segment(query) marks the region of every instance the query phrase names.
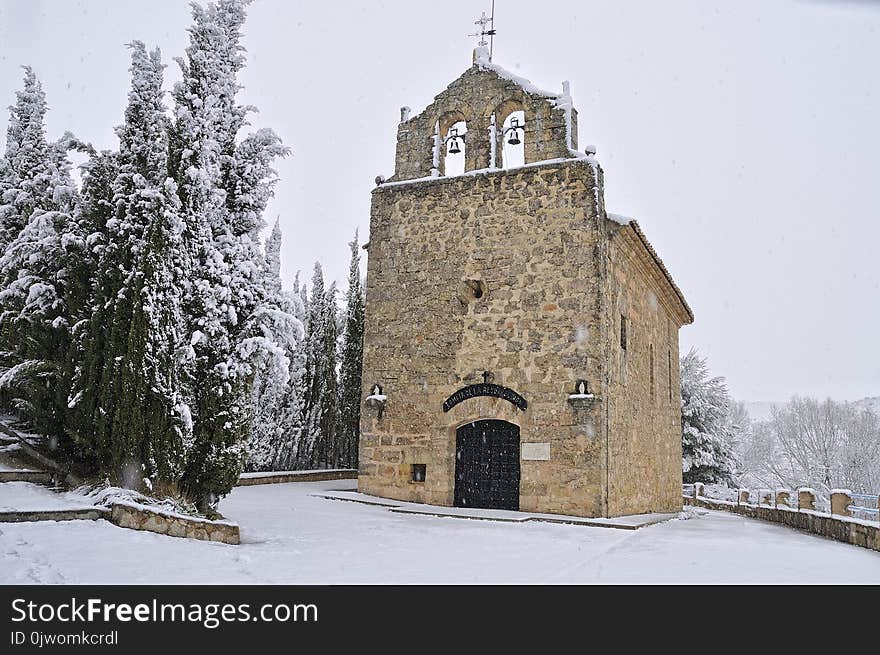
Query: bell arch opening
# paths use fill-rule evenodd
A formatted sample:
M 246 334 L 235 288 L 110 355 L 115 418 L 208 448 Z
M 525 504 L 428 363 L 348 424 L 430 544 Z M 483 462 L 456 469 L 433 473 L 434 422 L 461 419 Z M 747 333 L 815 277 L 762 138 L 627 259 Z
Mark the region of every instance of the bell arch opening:
M 525 162 L 525 118 L 524 111 L 518 110 L 509 114 L 502 125 L 502 146 L 501 150 L 502 168 L 507 169 L 523 166 Z
M 501 169 L 513 168 L 521 166 L 525 163 L 525 143 L 526 139 L 525 122 L 525 107 L 519 99 L 510 98 L 497 105 L 492 113 L 494 124 L 494 167 Z
M 442 174 L 448 176 L 458 175 L 465 172 L 466 153 L 467 145 L 465 137 L 467 133 L 467 125 L 466 121 L 459 121 L 450 126 L 443 139 L 442 151 L 443 153 L 443 161 Z
M 465 172 L 466 166 L 467 134 L 468 118 L 462 111 L 454 110 L 442 114 L 435 123 L 433 162 L 434 169 L 439 176 L 456 175 Z

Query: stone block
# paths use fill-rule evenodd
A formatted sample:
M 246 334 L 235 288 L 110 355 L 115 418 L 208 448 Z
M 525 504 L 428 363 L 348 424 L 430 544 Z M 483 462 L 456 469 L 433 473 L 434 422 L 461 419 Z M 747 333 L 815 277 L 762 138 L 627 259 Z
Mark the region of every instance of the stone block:
M 812 489 L 804 488 L 799 488 L 797 492 L 798 502 L 798 510 L 815 510 L 815 505 L 816 501 L 815 494 Z
M 849 517 L 853 516 L 848 507 L 852 504 L 851 490 L 836 489 L 831 492 L 831 513 L 835 515 Z

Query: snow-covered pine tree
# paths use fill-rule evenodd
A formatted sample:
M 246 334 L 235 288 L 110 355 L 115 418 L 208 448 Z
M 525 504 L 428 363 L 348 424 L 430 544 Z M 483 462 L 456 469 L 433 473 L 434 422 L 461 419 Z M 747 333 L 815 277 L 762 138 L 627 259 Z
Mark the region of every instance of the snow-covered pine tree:
M 692 348 L 681 360 L 682 445 L 683 473 L 683 482 L 726 483 L 734 484 L 737 462 L 731 444 L 731 423 L 728 418 L 732 402 L 723 377 L 710 377 L 707 361 Z
M 231 490 L 244 463 L 246 438 L 250 424 L 251 393 L 255 362 L 262 358 L 253 350 L 254 315 L 267 303 L 261 264 L 262 254 L 257 236 L 263 226 L 262 213 L 276 178 L 268 162 L 287 152 L 271 130 L 261 130 L 238 143 L 237 136 L 251 107 L 236 104 L 235 97 L 240 87 L 236 77 L 244 65 L 241 29 L 249 0 L 221 0 L 204 8 L 193 4 L 193 20 L 185 58 L 178 59 L 183 78 L 174 88 L 175 111 L 171 142 L 171 167 L 179 188 L 184 224 L 184 249 L 189 262 L 191 308 L 187 315 L 192 347 L 192 406 L 194 417 L 194 441 L 182 482 L 186 490 L 204 507 Z
M 0 210 L 0 239 L 5 243 L 0 259 L 0 390 L 5 404 L 13 406 L 40 432 L 55 437 L 62 436 L 66 401 L 60 384 L 69 347 L 69 318 L 65 300 L 70 275 L 66 270 L 65 244 L 71 233 L 78 195 L 71 178 L 66 149 L 73 140 L 69 134 L 52 145 L 46 141 L 44 123 L 46 108 L 45 95 L 31 68 L 25 68 L 24 86 L 12 108 L 5 156 L 2 206 Z
M 356 468 L 358 464 L 358 444 L 360 432 L 360 422 L 364 313 L 364 297 L 361 282 L 358 236 L 355 231 L 354 241 L 350 242 L 351 255 L 346 302 L 346 309 L 340 357 L 339 405 L 339 418 L 337 444 L 337 458 L 333 465 L 341 467 Z

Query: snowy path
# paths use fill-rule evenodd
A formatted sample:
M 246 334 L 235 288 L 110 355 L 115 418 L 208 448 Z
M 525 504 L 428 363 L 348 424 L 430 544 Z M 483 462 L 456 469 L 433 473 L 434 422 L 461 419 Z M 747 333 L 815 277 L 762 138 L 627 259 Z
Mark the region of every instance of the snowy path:
M 880 583 L 880 554 L 772 524 L 714 511 L 691 520 L 675 520 L 634 531 L 564 525 L 502 523 L 390 513 L 386 508 L 316 498 L 309 495 L 322 490 L 352 489 L 355 481 L 336 481 L 238 487 L 220 504 L 222 513 L 241 524 L 243 543 L 240 547 L 160 536 L 118 528 L 105 521 L 52 523 L 0 524 L 0 583 L 64 582 L 79 583 L 524 583 L 613 582 L 705 583 L 724 582 L 759 583 Z

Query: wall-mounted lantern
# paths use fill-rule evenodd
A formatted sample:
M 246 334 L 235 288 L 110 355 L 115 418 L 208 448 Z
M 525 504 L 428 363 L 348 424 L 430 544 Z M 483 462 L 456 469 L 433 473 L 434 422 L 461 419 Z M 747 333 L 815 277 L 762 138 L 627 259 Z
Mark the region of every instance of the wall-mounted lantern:
M 366 408 L 377 412 L 377 418 L 381 419 L 385 406 L 388 397 L 383 393 L 383 389 L 382 385 L 375 383 L 371 388 L 370 394 L 365 400 L 365 406 Z
M 570 393 L 567 400 L 570 405 L 576 409 L 589 409 L 597 399 L 595 395 L 590 391 L 589 382 L 585 379 L 578 379 L 575 384 L 573 393 Z

